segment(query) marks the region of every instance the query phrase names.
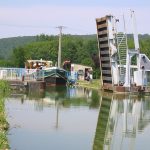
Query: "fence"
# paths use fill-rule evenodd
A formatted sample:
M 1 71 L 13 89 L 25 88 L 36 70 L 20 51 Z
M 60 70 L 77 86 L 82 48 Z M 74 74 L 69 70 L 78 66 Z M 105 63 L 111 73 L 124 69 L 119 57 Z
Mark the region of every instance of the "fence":
M 42 70 L 33 69 L 17 68 L 0 68 L 0 79 L 8 80 L 12 80 L 25 81 L 30 81 L 43 80 L 44 78 L 44 74 Z

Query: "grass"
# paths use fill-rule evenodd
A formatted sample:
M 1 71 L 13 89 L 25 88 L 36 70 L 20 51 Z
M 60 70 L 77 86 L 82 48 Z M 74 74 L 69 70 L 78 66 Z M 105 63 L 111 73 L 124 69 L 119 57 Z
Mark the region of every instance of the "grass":
M 92 81 L 88 81 L 82 80 L 84 81 L 78 80 L 77 84 L 80 86 L 88 88 L 96 89 L 100 89 L 101 85 L 100 84 L 100 79 L 93 79 Z
M 7 81 L 4 80 L 0 80 L 0 93 L 5 94 L 9 91 L 10 87 Z
M 3 131 L 5 132 L 0 131 L 0 149 L 3 150 L 4 150 L 8 149 L 9 145 L 8 144 L 6 133 L 6 131 Z
M 6 119 L 5 110 L 5 104 L 4 97 L 6 97 L 8 93 L 9 89 L 10 89 L 8 84 L 7 81 L 1 80 L 0 81 L 0 150 L 4 150 L 8 149 L 9 145 L 8 144 L 7 136 L 7 132 L 9 125 L 8 127 L 8 123 Z

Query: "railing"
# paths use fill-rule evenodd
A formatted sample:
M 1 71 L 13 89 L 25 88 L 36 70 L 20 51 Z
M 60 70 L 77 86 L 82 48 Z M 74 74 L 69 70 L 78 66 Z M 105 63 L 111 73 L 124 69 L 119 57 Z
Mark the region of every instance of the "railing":
M 8 80 L 24 81 L 40 81 L 44 80 L 44 71 L 42 70 L 37 69 L 33 69 L 17 68 L 0 68 L 0 81 L 1 79 Z M 78 80 L 78 76 L 77 72 L 71 71 L 73 72 L 66 72 L 66 76 L 68 80 L 69 79 Z
M 8 80 L 12 80 L 25 81 L 30 81 L 43 80 L 44 78 L 44 74 L 42 70 L 33 69 L 17 68 L 0 68 L 0 79 Z

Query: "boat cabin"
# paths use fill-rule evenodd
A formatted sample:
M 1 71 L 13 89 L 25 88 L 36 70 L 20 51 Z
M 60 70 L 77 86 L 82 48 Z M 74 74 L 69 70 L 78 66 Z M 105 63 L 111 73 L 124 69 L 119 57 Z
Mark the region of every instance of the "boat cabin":
M 78 64 L 71 64 L 71 73 L 76 72 L 77 74 L 78 81 L 79 80 L 85 80 L 90 81 L 88 80 L 93 79 L 93 75 L 91 74 L 93 74 L 93 70 L 92 67 L 88 66 L 86 66 Z
M 42 60 L 27 60 L 25 63 L 25 68 L 28 69 L 43 69 L 41 68 L 46 67 L 47 68 L 48 67 L 52 67 L 53 65 L 52 61 L 48 61 L 44 60 L 40 59 Z
M 63 67 L 64 69 L 70 72 L 70 76 L 72 79 L 79 80 L 85 80 L 89 81 L 89 80 L 93 79 L 93 70 L 91 66 L 87 66 L 79 64 L 72 64 L 71 61 L 67 61 L 69 60 L 65 61 L 64 60 Z

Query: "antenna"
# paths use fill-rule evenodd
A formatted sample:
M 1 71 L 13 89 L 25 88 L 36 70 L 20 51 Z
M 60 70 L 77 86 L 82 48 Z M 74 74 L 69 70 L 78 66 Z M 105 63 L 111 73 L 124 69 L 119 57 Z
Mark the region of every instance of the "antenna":
M 134 38 L 135 50 L 137 50 L 139 53 L 139 42 L 137 30 L 136 21 L 135 12 L 133 10 L 129 10 L 131 11 L 131 16 L 133 27 L 133 34 Z
M 137 62 L 137 67 L 139 71 L 140 69 L 140 60 L 139 56 L 140 58 L 139 53 L 140 53 L 139 50 L 139 42 L 137 30 L 136 21 L 135 12 L 133 10 L 129 10 L 131 11 L 131 16 L 133 27 L 133 33 L 134 39 L 135 51 L 137 51 L 137 56 L 136 54 Z
M 55 27 L 59 29 L 59 44 L 58 57 L 58 66 L 60 69 L 61 65 L 61 43 L 62 33 L 62 29 L 66 27 L 63 26 L 57 26 L 59 27 Z
M 127 34 L 126 27 L 125 17 L 123 13 L 123 23 L 124 29 L 124 33 Z

